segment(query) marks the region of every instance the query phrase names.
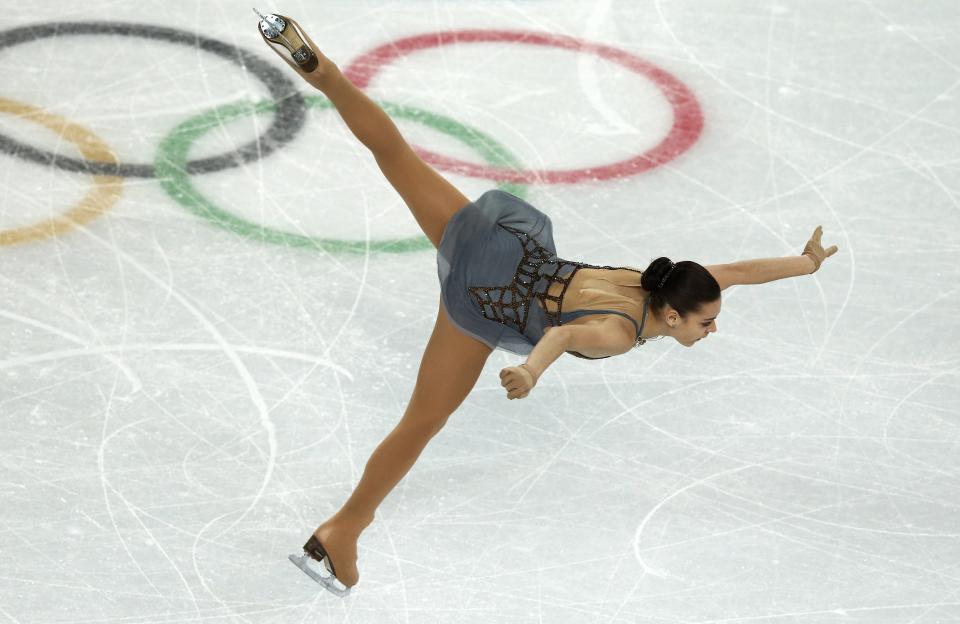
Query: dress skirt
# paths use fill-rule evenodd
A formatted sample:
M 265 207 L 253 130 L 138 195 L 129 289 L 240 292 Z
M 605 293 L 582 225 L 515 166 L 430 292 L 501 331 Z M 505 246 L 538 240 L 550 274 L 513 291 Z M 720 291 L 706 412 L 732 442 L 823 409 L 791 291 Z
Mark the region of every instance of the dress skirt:
M 557 258 L 551 222 L 548 216 L 512 194 L 493 189 L 462 208 L 448 221 L 439 246 L 437 258 L 442 303 L 449 318 L 458 329 L 491 347 L 526 356 L 543 335 L 546 327 L 558 324 L 557 318 L 543 309 L 549 299 L 545 294 L 550 285 L 570 276 L 576 268 L 573 264 Z

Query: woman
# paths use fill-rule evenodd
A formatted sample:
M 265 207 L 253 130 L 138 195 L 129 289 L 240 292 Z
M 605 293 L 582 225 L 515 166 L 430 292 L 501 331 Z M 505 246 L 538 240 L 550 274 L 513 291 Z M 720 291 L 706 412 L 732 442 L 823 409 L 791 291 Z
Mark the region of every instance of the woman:
M 303 33 L 319 62 L 309 73 L 293 62 L 287 51 L 270 46 L 305 80 L 328 97 L 355 136 L 372 152 L 383 174 L 400 195 L 431 242 L 437 249 L 442 296 L 434 328 L 423 355 L 412 397 L 400 422 L 374 451 L 355 490 L 340 510 L 318 527 L 304 547 L 305 556 L 291 559 L 329 590 L 343 597 L 358 580 L 357 541 L 362 531 L 373 521 L 376 508 L 408 471 L 427 444 L 471 390 L 495 347 L 528 356 L 526 363 L 499 372 L 508 399 L 526 398 L 546 368 L 565 352 L 592 360 L 625 353 L 654 336 L 670 336 L 688 348 L 717 329 L 721 290 L 735 284 L 758 283 L 815 272 L 825 258 L 837 253 L 836 245 L 825 251 L 820 243 L 822 228 L 818 227 L 800 256 L 747 261 L 704 267 L 690 260 L 675 264 L 665 257 L 654 260 L 645 271 L 567 261 L 556 256 L 549 217 L 505 191 L 490 191 L 473 203 L 416 155 L 387 115 L 342 75 L 337 66 L 320 53 L 315 43 Z

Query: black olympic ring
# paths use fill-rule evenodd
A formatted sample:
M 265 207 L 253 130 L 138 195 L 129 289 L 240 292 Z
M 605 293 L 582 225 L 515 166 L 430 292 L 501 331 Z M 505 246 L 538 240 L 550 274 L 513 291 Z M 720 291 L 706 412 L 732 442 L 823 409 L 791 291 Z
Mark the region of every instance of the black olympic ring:
M 217 55 L 239 64 L 263 82 L 276 102 L 276 110 L 272 122 L 264 134 L 233 152 L 187 163 L 186 171 L 191 174 L 215 172 L 257 160 L 292 140 L 305 124 L 307 108 L 303 97 L 294 82 L 279 70 L 257 56 L 238 47 L 188 31 L 145 24 L 113 22 L 51 22 L 0 31 L 0 49 L 49 37 L 69 35 L 89 35 L 108 34 L 143 38 L 183 44 Z M 155 177 L 154 164 L 130 164 L 99 162 L 73 158 L 32 147 L 0 134 L 0 151 L 13 156 L 70 171 L 96 175 L 132 177 Z

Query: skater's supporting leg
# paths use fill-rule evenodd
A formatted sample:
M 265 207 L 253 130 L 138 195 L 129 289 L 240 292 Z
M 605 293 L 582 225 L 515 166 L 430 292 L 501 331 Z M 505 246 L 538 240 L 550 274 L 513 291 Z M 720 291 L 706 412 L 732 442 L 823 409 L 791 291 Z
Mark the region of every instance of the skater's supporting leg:
M 472 389 L 482 370 L 491 350 L 487 345 L 464 335 L 451 324 L 441 305 L 433 332 L 425 349 L 411 399 L 401 420 L 376 449 L 368 462 L 361 480 L 336 517 L 355 523 L 362 529 L 373 519 L 375 509 L 408 471 L 431 438 L 436 435 Z
M 367 463 L 360 481 L 347 501 L 340 510 L 318 528 L 315 534 L 327 549 L 336 567 L 339 580 L 349 587 L 355 584 L 359 576 L 356 566 L 356 541 L 360 533 L 372 522 L 377 508 L 413 465 L 429 441 L 438 432 L 474 386 L 491 351 L 488 346 L 463 334 L 451 324 L 441 305 L 434 329 L 423 355 L 413 394 L 402 419 L 374 451 Z

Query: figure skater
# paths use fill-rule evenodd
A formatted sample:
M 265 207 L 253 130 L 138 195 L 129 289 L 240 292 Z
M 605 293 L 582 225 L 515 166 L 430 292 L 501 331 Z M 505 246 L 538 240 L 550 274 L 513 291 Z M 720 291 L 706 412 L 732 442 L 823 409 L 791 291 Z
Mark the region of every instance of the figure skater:
M 343 597 L 358 581 L 357 540 L 374 519 L 376 509 L 412 466 L 419 455 L 473 388 L 490 353 L 496 348 L 527 356 L 526 363 L 501 370 L 500 379 L 509 400 L 526 398 L 546 369 L 564 353 L 591 360 L 623 354 L 653 337 L 671 337 L 688 348 L 717 330 L 716 319 L 721 309 L 721 291 L 732 285 L 761 283 L 815 272 L 839 247 L 822 248 L 822 227 L 817 227 L 800 255 L 703 266 L 692 261 L 671 262 L 666 256 L 654 259 L 644 271 L 623 267 L 598 266 L 561 259 L 556 254 L 549 217 L 506 191 L 489 191 L 473 202 L 418 157 L 383 110 L 350 82 L 292 19 L 319 61 L 317 67 L 308 73 L 292 61 L 288 52 L 269 46 L 308 83 L 326 95 L 354 135 L 371 151 L 384 176 L 399 194 L 437 251 L 441 296 L 435 324 L 423 354 L 411 399 L 400 421 L 373 452 L 354 491 L 340 509 L 317 528 L 304 547 L 301 568 L 332 592 Z

